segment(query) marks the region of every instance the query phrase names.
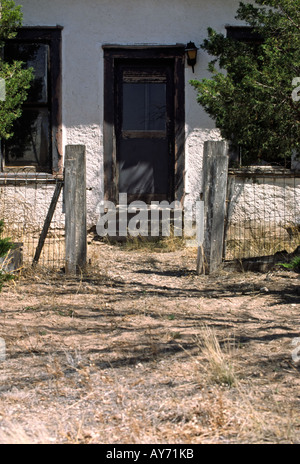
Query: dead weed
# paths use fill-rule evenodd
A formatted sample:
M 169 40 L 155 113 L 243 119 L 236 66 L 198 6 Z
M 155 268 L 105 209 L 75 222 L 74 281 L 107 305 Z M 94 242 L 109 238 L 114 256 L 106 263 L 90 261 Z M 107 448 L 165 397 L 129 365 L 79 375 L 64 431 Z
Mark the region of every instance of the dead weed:
M 293 342 L 299 335 L 299 274 L 282 270 L 267 275 L 248 273 L 242 274 L 222 273 L 214 277 L 195 275 L 195 254 L 183 249 L 163 253 L 132 251 L 105 244 L 95 244 L 90 250 L 92 266 L 79 277 L 69 278 L 62 273 L 44 273 L 37 269 L 6 286 L 1 294 L 0 309 L 0 335 L 6 342 L 6 360 L 0 364 L 0 443 L 239 443 L 300 443 L 299 363 L 292 358 Z

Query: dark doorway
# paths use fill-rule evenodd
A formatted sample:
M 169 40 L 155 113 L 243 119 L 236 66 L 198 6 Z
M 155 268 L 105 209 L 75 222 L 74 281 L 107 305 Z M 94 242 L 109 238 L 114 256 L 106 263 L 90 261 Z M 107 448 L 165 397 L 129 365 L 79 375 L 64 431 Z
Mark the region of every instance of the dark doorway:
M 140 48 L 134 49 L 116 48 L 112 46 L 105 46 L 105 93 L 104 126 L 105 182 L 106 199 L 118 202 L 118 193 L 126 193 L 128 201 L 141 200 L 149 204 L 154 201 L 181 199 L 183 191 L 184 161 L 184 47 L 146 49 Z
M 120 193 L 127 193 L 128 201 L 142 200 L 148 203 L 154 200 L 167 200 L 172 201 L 174 197 L 174 167 L 175 163 L 174 150 L 174 89 L 172 63 L 157 64 L 145 61 L 144 63 L 125 63 L 121 61 L 117 66 L 117 80 L 116 117 L 117 161 Z

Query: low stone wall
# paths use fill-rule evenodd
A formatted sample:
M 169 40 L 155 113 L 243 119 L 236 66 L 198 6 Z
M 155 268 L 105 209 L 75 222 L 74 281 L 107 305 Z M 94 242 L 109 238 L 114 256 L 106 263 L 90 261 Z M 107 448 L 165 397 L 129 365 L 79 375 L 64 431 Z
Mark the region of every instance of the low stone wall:
M 45 179 L 41 180 L 38 175 L 21 176 L 11 174 L 0 178 L 0 219 L 4 221 L 4 225 L 3 236 L 8 237 L 15 243 L 21 244 L 22 250 L 22 257 L 24 264 L 32 263 L 37 247 L 42 229 L 52 200 L 56 185 L 56 179 Z M 51 261 L 51 266 L 60 265 L 63 263 L 64 253 L 64 237 L 65 215 L 63 211 L 63 195 L 61 194 L 53 217 L 50 225 L 47 237 L 41 258 L 40 263 L 47 266 Z M 11 255 L 8 262 L 11 262 Z
M 274 172 L 260 170 L 252 173 L 230 172 L 228 187 L 227 238 L 227 251 L 232 250 L 229 254 L 238 257 L 257 256 L 261 254 L 272 254 L 285 249 L 291 253 L 300 243 L 300 175 L 288 171 Z
M 258 175 L 253 174 L 252 176 L 234 175 L 231 174 L 228 179 L 235 184 L 231 186 L 229 210 L 229 215 L 231 223 L 237 223 L 251 221 L 258 221 L 273 222 L 278 225 L 285 224 L 290 220 L 296 224 L 300 224 L 300 211 L 299 207 L 300 201 L 300 177 L 293 176 L 289 177 L 282 174 L 271 176 L 267 176 L 262 174 Z
M 5 229 L 17 234 L 24 233 L 38 233 L 43 225 L 45 219 L 54 193 L 55 185 L 49 185 L 38 184 L 34 185 L 6 186 L 0 186 L 0 219 L 4 219 Z M 62 199 L 62 194 L 57 206 L 50 230 L 54 228 L 64 228 L 64 219 Z

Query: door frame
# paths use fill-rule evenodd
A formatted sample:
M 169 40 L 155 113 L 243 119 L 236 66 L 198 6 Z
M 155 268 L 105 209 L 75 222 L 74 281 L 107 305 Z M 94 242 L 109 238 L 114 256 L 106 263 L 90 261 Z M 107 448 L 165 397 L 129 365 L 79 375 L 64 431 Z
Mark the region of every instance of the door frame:
M 174 78 L 173 76 L 174 88 L 174 176 L 173 182 L 174 200 L 183 202 L 184 190 L 185 166 L 185 96 L 184 92 L 185 82 L 184 75 L 185 53 L 185 45 L 179 44 L 180 45 L 160 46 L 134 46 L 104 45 L 104 121 L 103 128 L 104 150 L 104 199 L 118 204 L 118 178 L 117 155 L 115 126 L 116 116 L 116 99 L 117 77 L 116 68 L 119 60 L 156 60 L 163 63 L 163 60 L 173 61 Z

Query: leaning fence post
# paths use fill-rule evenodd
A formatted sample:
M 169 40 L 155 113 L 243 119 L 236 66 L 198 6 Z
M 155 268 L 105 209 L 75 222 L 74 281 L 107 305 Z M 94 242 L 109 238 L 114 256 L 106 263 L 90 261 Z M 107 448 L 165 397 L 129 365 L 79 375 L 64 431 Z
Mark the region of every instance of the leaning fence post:
M 66 269 L 66 274 L 75 274 L 78 269 L 82 269 L 86 266 L 87 254 L 87 238 L 86 215 L 86 173 L 85 146 L 81 145 L 67 145 L 65 152 L 65 168 L 64 191 L 65 213 Z
M 211 274 L 217 271 L 222 263 L 223 253 L 224 225 L 226 206 L 227 181 L 228 175 L 228 143 L 224 141 L 208 141 L 204 143 L 203 180 L 204 215 L 205 227 L 203 250 L 204 254 L 206 267 L 205 272 Z
M 38 262 L 42 252 L 51 222 L 56 208 L 57 204 L 62 188 L 63 184 L 63 180 L 57 180 L 54 192 L 52 199 L 43 227 L 36 250 L 32 265 L 35 266 Z

